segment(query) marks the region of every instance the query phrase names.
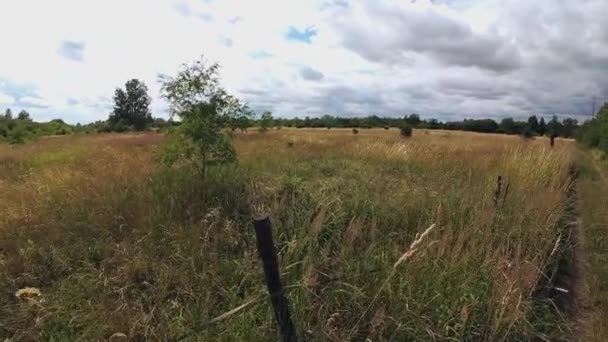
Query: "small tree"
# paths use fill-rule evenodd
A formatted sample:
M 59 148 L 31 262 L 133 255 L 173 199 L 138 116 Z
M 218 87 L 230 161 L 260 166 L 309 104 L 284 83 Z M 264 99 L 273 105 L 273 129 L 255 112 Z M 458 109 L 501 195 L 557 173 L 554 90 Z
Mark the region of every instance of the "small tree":
M 273 124 L 274 119 L 273 118 L 271 112 L 267 111 L 262 114 L 260 121 L 260 131 L 264 132 L 271 128 Z
M 19 120 L 26 121 L 31 121 L 31 117 L 29 113 L 25 110 L 21 110 L 18 115 L 17 119 Z
M 180 160 L 189 162 L 197 168 L 204 179 L 208 165 L 231 162 L 236 159 L 236 153 L 229 136 L 223 132 L 223 128 L 234 123 L 236 118 L 250 115 L 250 111 L 237 99 L 229 94 L 221 87 L 218 76 L 219 66 L 216 62 L 209 65 L 204 56 L 190 65 L 185 64 L 176 77 L 160 76 L 162 94 L 170 103 L 171 116 L 181 118 L 181 125 L 172 131 L 162 159 L 166 164 L 172 164 Z
M 114 98 L 114 108 L 109 120 L 111 125 L 122 128 L 128 126 L 132 126 L 136 130 L 143 130 L 146 126 L 152 122 L 152 119 L 149 107 L 151 100 L 147 93 L 148 89 L 145 84 L 137 79 L 133 79 L 126 82 L 124 90 L 120 88 L 116 88 Z
M 7 108 L 4 115 L 5 119 L 12 120 L 12 112 L 10 108 Z

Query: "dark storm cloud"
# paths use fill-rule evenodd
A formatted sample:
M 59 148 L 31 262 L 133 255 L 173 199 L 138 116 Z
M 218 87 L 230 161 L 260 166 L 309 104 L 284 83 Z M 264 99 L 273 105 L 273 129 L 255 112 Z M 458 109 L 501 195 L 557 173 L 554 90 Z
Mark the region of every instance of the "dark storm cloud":
M 318 25 L 323 31 L 330 30 L 337 38 L 338 46 L 362 58 L 351 70 L 333 72 L 331 78 L 322 77 L 323 82 L 306 82 L 290 89 L 290 82 L 279 86 L 253 87 L 242 91 L 247 100 L 267 110 L 288 115 L 319 115 L 327 113 L 342 115 L 365 115 L 372 114 L 400 116 L 413 112 L 421 113 L 423 117 L 456 120 L 469 117 L 490 117 L 499 120 L 504 117 L 524 118 L 532 114 L 548 117 L 552 115 L 573 116 L 581 121 L 590 116 L 593 98 L 598 108 L 608 97 L 608 24 L 604 17 L 608 10 L 608 0 L 565 1 L 541 0 L 536 1 L 498 0 L 477 1 L 467 0 L 449 0 L 435 1 L 427 6 L 407 6 L 405 2 L 363 1 L 327 1 L 321 9 L 328 15 L 329 26 Z M 293 70 L 306 80 L 322 79 L 315 71 L 300 67 Z
M 484 33 L 476 33 L 464 22 L 458 21 L 431 10 L 419 11 L 406 11 L 400 7 L 388 5 L 387 3 L 368 3 L 365 7 L 366 21 L 353 21 L 347 9 L 336 22 L 336 27 L 341 37 L 344 46 L 370 61 L 380 63 L 400 64 L 403 60 L 419 54 L 433 59 L 444 65 L 451 66 L 474 67 L 499 72 L 506 72 L 518 69 L 521 65 L 521 58 L 517 47 L 496 34 Z

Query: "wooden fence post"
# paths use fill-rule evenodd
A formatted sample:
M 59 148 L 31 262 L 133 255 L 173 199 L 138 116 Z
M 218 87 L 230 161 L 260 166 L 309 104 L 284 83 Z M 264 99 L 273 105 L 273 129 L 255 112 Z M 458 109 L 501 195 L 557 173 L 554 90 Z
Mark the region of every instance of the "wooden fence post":
M 496 208 L 498 208 L 499 201 L 502 190 L 502 176 L 499 175 L 497 178 L 497 182 L 496 189 L 494 193 L 493 201 L 495 209 Z
M 287 299 L 285 298 L 280 278 L 279 265 L 272 234 L 272 228 L 270 220 L 267 215 L 254 218 L 254 227 L 256 232 L 257 244 L 259 255 L 262 261 L 265 278 L 266 283 L 273 307 L 275 316 L 280 329 L 281 337 L 283 342 L 297 342 L 297 338 L 294 325 L 290 316 Z

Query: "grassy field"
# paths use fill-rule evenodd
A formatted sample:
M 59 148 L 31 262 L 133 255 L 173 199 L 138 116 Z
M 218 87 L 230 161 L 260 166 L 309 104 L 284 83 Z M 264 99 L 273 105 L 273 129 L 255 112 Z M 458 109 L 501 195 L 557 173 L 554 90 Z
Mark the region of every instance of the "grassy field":
M 239 162 L 212 169 L 205 181 L 186 168 L 160 168 L 155 161 L 164 138 L 160 134 L 86 135 L 44 139 L 13 148 L 0 144 L 0 336 L 17 340 L 101 340 L 121 332 L 133 340 L 276 341 L 276 327 L 263 281 L 251 220 L 255 213 L 268 212 L 273 222 L 284 284 L 301 341 L 428 340 L 556 341 L 573 339 L 572 322 L 552 300 L 552 284 L 543 277 L 569 250 L 565 243 L 571 214 L 572 167 L 576 156 L 573 142 L 559 139 L 552 150 L 545 139 L 525 140 L 519 137 L 455 132 L 415 130 L 412 139 L 403 139 L 397 130 L 327 130 L 285 129 L 265 133 L 251 132 L 234 136 Z M 42 294 L 32 299 L 17 299 L 15 292 L 28 286 L 38 288 Z M 502 190 L 496 195 L 497 177 L 502 176 Z M 426 231 L 413 248 L 410 244 Z
M 585 314 L 582 318 L 583 324 L 583 339 L 587 341 L 604 341 L 608 333 L 608 262 L 608 213 L 606 209 L 608 205 L 608 163 L 600 159 L 598 153 L 580 156 L 582 169 L 586 175 L 580 184 L 583 230 L 582 244 L 584 248 L 584 271 L 586 275 L 583 290 L 583 303 Z

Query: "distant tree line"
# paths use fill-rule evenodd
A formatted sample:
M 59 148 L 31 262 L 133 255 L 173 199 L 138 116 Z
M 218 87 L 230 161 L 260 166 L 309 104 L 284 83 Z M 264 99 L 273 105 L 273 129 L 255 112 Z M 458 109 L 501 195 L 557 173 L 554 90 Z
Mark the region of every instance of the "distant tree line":
M 363 117 L 342 117 L 326 115 L 320 117 L 290 118 L 273 118 L 269 113 L 265 113 L 266 117 L 255 120 L 250 120 L 246 127 L 258 126 L 264 129 L 270 127 L 323 128 L 385 128 L 410 126 L 415 128 L 436 129 L 455 130 L 490 133 L 517 134 L 531 136 L 553 135 L 567 138 L 574 137 L 576 131 L 579 126 L 577 120 L 572 118 L 566 118 L 560 121 L 555 115 L 547 123 L 544 117 L 530 116 L 526 121 L 519 121 L 512 118 L 505 118 L 498 122 L 492 119 L 466 119 L 462 121 L 449 121 L 445 122 L 435 119 L 423 120 L 415 113 L 398 118 L 390 117 L 380 117 L 375 115 Z
M 0 114 L 0 141 L 6 141 L 12 144 L 18 144 L 22 143 L 27 139 L 41 136 L 70 134 L 74 129 L 73 127 L 67 124 L 60 119 L 52 120 L 48 122 L 34 122 L 29 114 L 26 110 L 22 110 L 15 116 L 10 108 L 7 108 L 4 112 L 4 114 Z

